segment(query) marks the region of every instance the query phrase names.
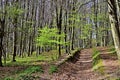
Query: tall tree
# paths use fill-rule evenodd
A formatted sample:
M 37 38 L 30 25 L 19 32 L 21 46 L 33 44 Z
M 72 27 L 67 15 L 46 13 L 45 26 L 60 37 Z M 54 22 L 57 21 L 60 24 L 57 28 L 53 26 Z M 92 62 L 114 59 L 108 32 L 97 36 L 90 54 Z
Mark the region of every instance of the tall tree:
M 6 15 L 6 7 L 7 1 L 2 0 L 0 3 L 1 3 L 0 6 L 1 4 L 0 13 L 0 66 L 3 66 L 2 61 L 2 56 L 4 51 L 3 50 L 3 39 L 5 34 L 4 30 L 5 32 L 4 28 L 5 29 Z
M 3 43 L 4 31 L 5 23 L 5 19 L 3 19 L 1 20 L 0 18 L 0 66 L 4 66 L 2 64 L 2 60 L 3 48 Z
M 62 31 L 62 15 L 63 13 L 62 13 L 63 12 L 63 6 L 62 6 L 63 1 L 62 0 L 60 0 L 60 7 L 58 7 L 56 6 L 56 22 L 57 22 L 57 27 L 59 31 L 58 34 L 61 35 L 61 31 Z M 61 56 L 61 44 L 58 44 L 58 46 L 59 48 L 58 49 L 59 49 L 59 56 Z M 59 42 L 61 42 L 61 37 L 59 37 Z M 59 2 L 59 1 L 58 2 Z M 57 5 L 57 4 L 56 4 Z
M 120 24 L 119 20 L 119 16 L 120 12 L 118 12 L 119 10 L 118 11 L 119 7 L 118 5 L 117 7 L 118 2 L 117 4 L 118 0 L 108 0 L 109 13 L 109 17 L 112 31 L 113 38 L 115 46 L 119 60 L 120 58 L 120 27 L 119 22 Z

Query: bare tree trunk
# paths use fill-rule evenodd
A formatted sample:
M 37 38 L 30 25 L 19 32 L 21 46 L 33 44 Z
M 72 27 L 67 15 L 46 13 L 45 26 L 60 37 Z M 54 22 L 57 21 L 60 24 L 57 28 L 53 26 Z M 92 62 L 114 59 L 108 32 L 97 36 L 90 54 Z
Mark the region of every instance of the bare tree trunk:
M 60 9 L 59 21 L 57 27 L 58 25 L 59 33 L 57 34 L 61 35 L 61 33 L 62 27 L 61 29 L 62 25 L 62 6 Z M 59 48 L 59 56 L 61 56 L 61 44 L 58 44 Z M 59 37 L 59 42 L 61 42 L 61 37 Z
M 14 49 L 13 47 L 13 60 L 11 61 L 16 62 L 15 57 L 16 57 L 17 47 L 17 25 L 18 19 L 18 15 L 15 15 L 14 19 L 13 20 L 14 30 L 13 35 L 14 33 L 14 37 L 13 41 L 14 40 L 13 45 Z M 14 0 L 15 6 L 18 10 L 18 4 L 17 6 L 18 0 Z
M 6 9 L 7 0 L 5 2 L 4 0 L 4 5 L 2 0 L 1 2 L 0 0 L 1 4 L 1 6 L 2 12 L 0 14 L 3 16 L 0 16 L 0 66 L 2 67 L 3 66 L 2 61 L 3 52 L 4 52 L 3 49 L 3 39 L 5 34 L 4 30 L 5 28 L 6 16 L 6 12 L 5 7 Z M 6 60 L 5 57 L 6 59 L 6 55 L 4 54 L 4 59 Z M 5 61 L 5 62 L 6 62 L 7 61 Z
M 14 45 L 13 56 L 13 62 L 16 62 L 15 57 L 16 57 L 17 45 L 17 18 L 15 18 L 14 21 L 14 42 L 13 47 Z
M 4 31 L 5 23 L 5 19 L 1 20 L 0 18 L 0 66 L 3 66 L 2 61 L 3 48 L 3 44 L 1 43 L 3 43 Z
M 67 12 L 66 10 L 65 19 L 65 29 L 64 27 L 65 38 L 64 39 L 66 44 L 67 42 Z M 68 53 L 68 48 L 67 43 L 65 46 L 65 52 Z
M 56 22 L 57 22 L 57 27 L 59 31 L 58 34 L 61 35 L 61 31 L 62 31 L 62 12 L 63 12 L 63 9 L 62 9 L 62 0 L 61 0 L 61 4 L 60 4 L 60 11 L 58 10 L 58 7 L 56 6 Z M 61 56 L 61 44 L 58 44 L 59 58 Z M 61 37 L 59 37 L 58 41 L 61 42 Z M 56 4 L 57 5 L 57 4 Z
M 117 9 L 116 0 L 108 0 L 109 12 L 109 17 L 112 31 L 113 38 L 115 46 L 117 53 L 119 60 L 120 58 L 120 33 L 119 26 L 120 28 L 118 17 Z

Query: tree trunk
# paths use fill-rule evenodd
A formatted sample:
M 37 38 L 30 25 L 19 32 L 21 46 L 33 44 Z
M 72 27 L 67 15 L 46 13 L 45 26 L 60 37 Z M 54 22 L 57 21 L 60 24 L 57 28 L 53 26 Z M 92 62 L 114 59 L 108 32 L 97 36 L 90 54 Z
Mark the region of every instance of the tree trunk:
M 59 31 L 58 34 L 61 35 L 62 27 L 62 10 L 63 12 L 62 7 L 62 0 L 60 6 L 60 12 L 56 6 L 56 17 L 57 15 L 56 19 L 57 23 L 57 27 Z M 61 55 L 61 44 L 58 44 L 59 58 Z M 59 37 L 58 41 L 61 42 L 61 37 Z
M 1 20 L 0 21 L 0 66 L 3 66 L 2 61 L 3 48 L 3 44 L 1 43 L 3 43 L 4 31 L 5 23 L 5 19 Z
M 14 50 L 13 55 L 13 62 L 16 62 L 15 57 L 16 57 L 17 45 L 17 18 L 15 19 L 14 28 L 14 42 L 13 47 L 14 45 L 14 49 L 13 52 Z
M 0 66 L 4 66 L 2 64 L 2 43 L 3 39 L 2 34 L 2 29 L 0 29 Z
M 109 17 L 112 31 L 113 38 L 116 50 L 118 57 L 119 60 L 120 58 L 120 32 L 119 28 L 120 26 L 119 25 L 118 18 L 117 14 L 118 16 L 117 12 L 117 8 L 116 1 L 114 0 L 108 0 L 109 13 Z
M 66 43 L 67 43 L 67 11 L 66 10 L 65 19 L 65 29 L 64 27 L 65 39 L 64 37 L 65 42 Z M 67 44 L 66 44 L 65 44 L 65 52 L 68 53 L 68 48 Z

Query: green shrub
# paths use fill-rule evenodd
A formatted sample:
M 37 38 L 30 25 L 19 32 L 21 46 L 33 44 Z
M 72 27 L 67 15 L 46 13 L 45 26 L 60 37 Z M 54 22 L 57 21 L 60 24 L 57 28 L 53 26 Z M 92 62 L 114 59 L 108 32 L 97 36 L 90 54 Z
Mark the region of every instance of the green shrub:
M 100 52 L 96 49 L 94 47 L 92 57 L 93 62 L 93 66 L 97 64 L 98 62 L 99 64 L 100 56 Z
M 93 65 L 92 69 L 95 71 L 97 71 L 103 74 L 104 72 L 103 64 L 102 60 L 100 56 L 100 52 L 95 48 L 93 48 L 93 52 L 92 57 L 93 62 L 92 67 Z
M 113 56 L 116 56 L 117 55 L 116 52 L 115 48 L 113 47 L 111 48 L 110 48 L 108 53 Z
M 37 72 L 43 73 L 44 72 L 42 68 L 43 67 L 37 66 L 31 66 L 27 68 L 23 73 L 30 74 Z
M 38 76 L 34 77 L 36 76 L 27 75 L 23 74 L 19 76 L 18 80 L 33 80 L 40 79 L 40 77 Z
M 35 80 L 36 78 L 37 77 L 30 75 L 33 73 L 38 72 L 43 73 L 44 72 L 41 66 L 31 66 L 29 67 L 20 74 L 19 75 L 17 78 L 19 79 L 17 80 Z
M 113 47 L 111 47 L 109 51 L 115 51 L 115 48 Z
M 57 66 L 53 65 L 51 65 L 49 71 L 50 74 L 52 74 L 58 71 L 58 70 Z
M 11 77 L 7 77 L 3 80 L 15 80 Z
M 115 80 L 120 80 L 120 78 L 119 78 Z

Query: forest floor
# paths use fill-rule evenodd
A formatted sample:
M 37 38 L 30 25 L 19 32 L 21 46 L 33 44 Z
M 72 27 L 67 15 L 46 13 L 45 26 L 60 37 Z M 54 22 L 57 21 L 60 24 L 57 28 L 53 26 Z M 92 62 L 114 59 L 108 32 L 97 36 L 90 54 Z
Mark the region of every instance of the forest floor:
M 103 79 L 101 80 L 106 80 L 114 78 L 115 80 L 116 76 L 118 79 L 118 76 L 120 77 L 120 75 L 118 75 L 116 73 L 119 69 L 119 63 L 116 56 L 114 55 L 112 55 L 108 54 L 108 48 L 97 48 L 100 52 L 104 68 L 104 75 L 103 73 L 101 74 L 100 72 L 96 72 L 92 70 L 92 49 L 87 49 L 81 50 L 80 54 L 77 54 L 79 55 L 75 57 L 79 59 L 78 60 L 74 62 L 73 60 L 73 62 L 69 61 L 62 65 L 60 68 L 58 73 L 54 74 L 54 76 L 52 76 L 52 79 L 55 80 L 99 80 Z
M 47 64 L 42 65 L 42 67 L 44 71 L 44 73 L 38 73 L 40 72 L 33 73 L 30 75 L 38 77 L 35 79 L 28 79 L 31 80 L 116 80 L 120 77 L 120 73 L 119 69 L 120 69 L 119 63 L 116 55 L 110 54 L 108 53 L 110 52 L 109 48 L 105 47 L 100 47 L 96 49 L 99 50 L 101 58 L 103 63 L 104 73 L 101 73 L 97 71 L 93 71 L 92 68 L 92 57 L 93 49 L 84 49 L 79 52 L 74 58 L 71 62 L 70 60 L 66 62 L 60 66 L 59 67 L 57 73 L 50 74 L 49 71 L 49 67 L 52 65 L 45 63 Z M 22 66 L 19 66 L 15 67 L 6 67 L 0 68 L 0 77 L 6 76 L 7 73 L 7 76 L 12 76 L 10 75 L 14 74 L 14 71 L 20 71 L 25 69 L 27 67 Z

